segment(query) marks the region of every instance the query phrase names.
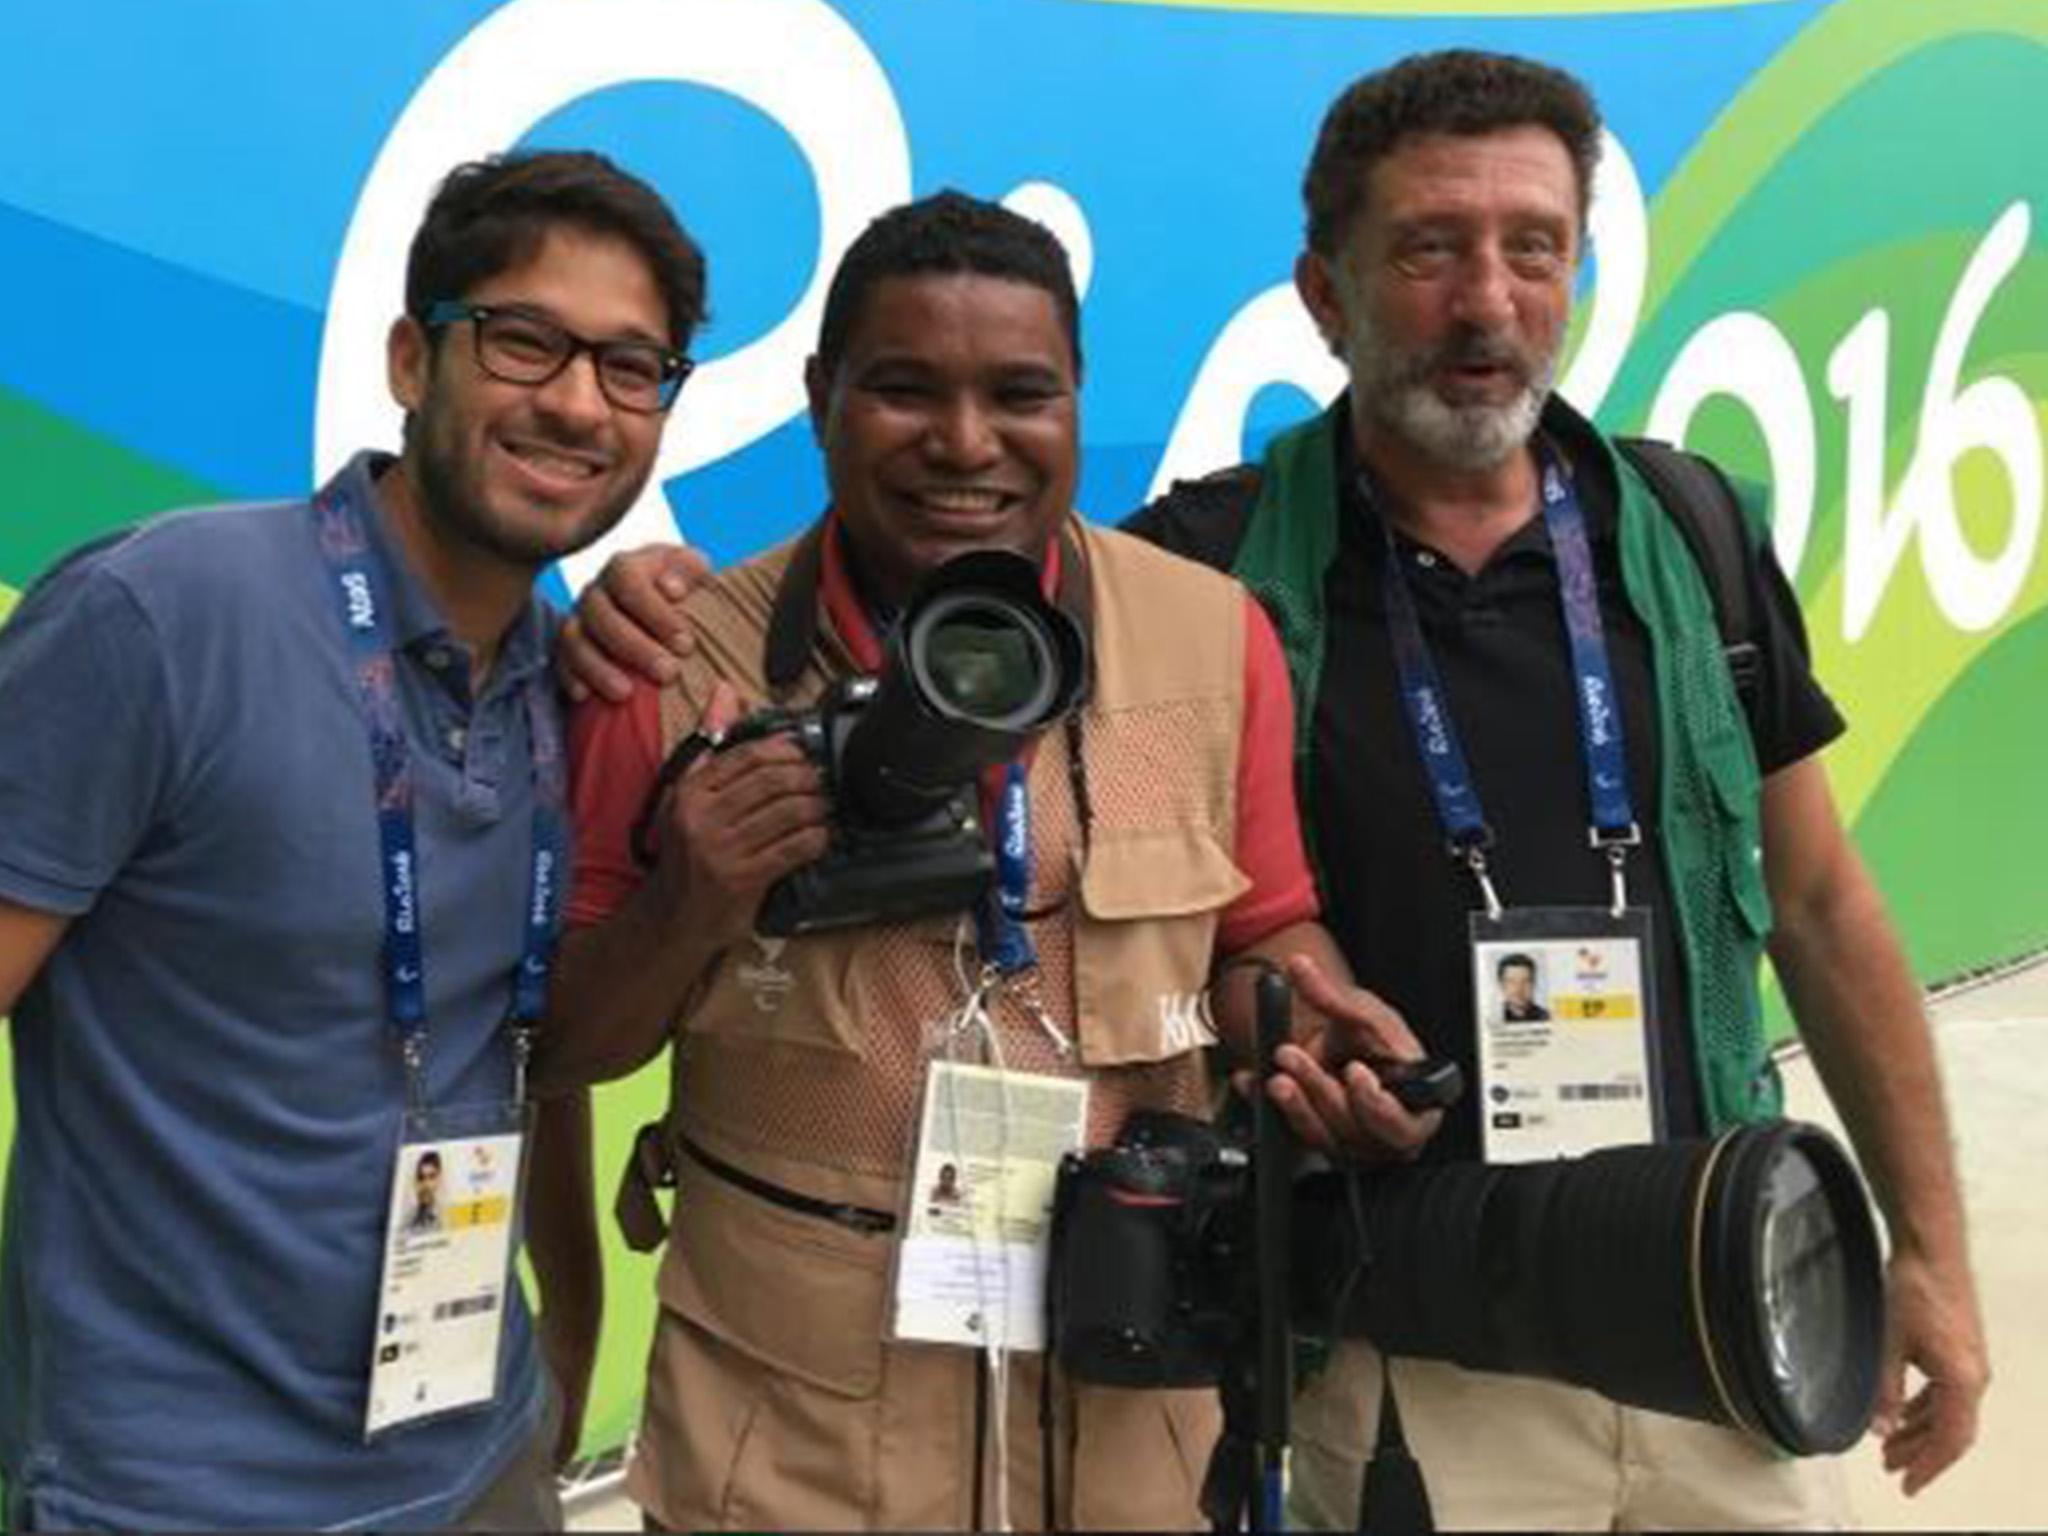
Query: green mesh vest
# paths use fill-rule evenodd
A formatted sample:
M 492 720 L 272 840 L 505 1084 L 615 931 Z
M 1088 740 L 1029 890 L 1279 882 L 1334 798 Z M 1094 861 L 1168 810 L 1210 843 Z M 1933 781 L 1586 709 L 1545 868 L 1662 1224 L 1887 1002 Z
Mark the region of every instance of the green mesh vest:
M 1661 746 L 1659 832 L 1667 864 L 1707 1123 L 1711 1130 L 1780 1113 L 1781 1091 L 1763 1032 L 1758 980 L 1770 910 L 1761 868 L 1760 779 L 1753 748 L 1725 661 L 1711 597 L 1683 536 L 1633 467 L 1615 457 L 1602 440 L 1621 490 L 1619 546 L 1624 588 L 1649 637 Z M 1264 457 L 1259 491 L 1232 570 L 1261 600 L 1276 624 L 1297 702 L 1295 755 L 1304 819 L 1314 802 L 1312 736 L 1325 642 L 1325 579 L 1338 542 L 1335 434 L 1345 424 L 1343 399 L 1328 412 L 1273 439 Z

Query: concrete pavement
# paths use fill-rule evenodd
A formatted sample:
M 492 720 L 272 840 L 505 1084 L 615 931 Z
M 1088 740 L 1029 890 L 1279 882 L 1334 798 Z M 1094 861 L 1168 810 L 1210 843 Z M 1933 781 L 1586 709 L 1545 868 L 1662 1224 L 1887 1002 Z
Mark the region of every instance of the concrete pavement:
M 1873 1530 L 2048 1529 L 2048 958 L 2003 978 L 1946 995 L 1934 1003 L 1935 1032 L 1954 1131 L 1994 1377 L 1984 1408 L 1978 1445 L 1965 1460 L 1911 1501 L 1882 1470 L 1874 1441 L 1849 1457 L 1849 1488 L 1860 1523 Z M 1839 1124 L 1803 1056 L 1787 1065 L 1788 1113 L 1839 1129 Z

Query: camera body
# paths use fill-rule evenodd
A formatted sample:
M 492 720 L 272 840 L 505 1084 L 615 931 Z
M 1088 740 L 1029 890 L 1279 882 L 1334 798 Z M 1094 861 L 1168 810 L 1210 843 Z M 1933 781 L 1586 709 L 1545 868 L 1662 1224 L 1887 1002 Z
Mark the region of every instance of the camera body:
M 1212 1125 L 1177 1114 L 1146 1111 L 1131 1115 L 1113 1146 L 1064 1158 L 1056 1194 L 1049 1296 L 1053 1345 L 1066 1368 L 1078 1378 L 1104 1385 L 1152 1388 L 1204 1387 L 1220 1382 L 1252 1308 L 1251 1158 Z
M 935 914 L 968 910 L 980 901 L 994 875 L 994 857 L 982 826 L 975 783 L 960 785 L 905 820 L 881 821 L 863 813 L 862 802 L 845 785 L 848 743 L 880 690 L 876 678 L 861 677 L 836 684 L 814 709 L 764 709 L 739 722 L 720 740 L 719 751 L 779 734 L 791 737 L 820 772 L 832 810 L 832 842 L 827 854 L 778 881 L 765 896 L 756 921 L 757 932 L 771 936 L 792 936 L 850 926 L 901 922 Z

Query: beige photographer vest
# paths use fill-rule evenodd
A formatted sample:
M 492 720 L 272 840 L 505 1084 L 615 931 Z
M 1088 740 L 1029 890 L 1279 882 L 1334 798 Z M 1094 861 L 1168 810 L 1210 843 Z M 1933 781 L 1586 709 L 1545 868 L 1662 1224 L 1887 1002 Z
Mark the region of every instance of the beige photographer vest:
M 1209 1112 L 1219 1071 L 1196 1004 L 1210 973 L 1219 914 L 1250 883 L 1233 862 L 1248 600 L 1230 579 L 1074 518 L 1064 531 L 1060 601 L 1090 629 L 1094 681 L 1078 723 L 1090 824 L 1085 841 L 1066 731 L 1041 736 L 1028 775 L 1033 842 L 1039 997 L 1072 1054 L 1026 1009 L 1006 1000 L 995 1012 L 1006 1066 L 1017 1071 L 1091 1077 L 1090 1143 L 1106 1144 L 1134 1108 Z M 971 1519 L 974 1357 L 967 1351 L 884 1340 L 894 1239 L 777 1207 L 681 1156 L 675 1218 L 658 1281 L 663 1308 L 634 1490 L 668 1525 L 955 1526 Z M 822 1202 L 901 1214 L 920 1091 L 939 1023 L 961 1004 L 960 965 L 973 969 L 972 929 L 947 918 L 780 941 L 749 938 L 726 952 L 677 1016 L 671 1128 L 679 1138 L 748 1176 Z M 806 706 L 853 666 L 818 614 L 818 529 L 811 535 L 712 578 L 689 601 L 700 650 L 662 699 L 664 750 L 693 728 L 715 680 L 733 683 L 746 705 Z M 1075 1527 L 1198 1525 L 1195 1496 L 1218 1421 L 1212 1394 L 1083 1390 L 1060 1393 L 1061 1516 Z M 1037 1520 L 1036 1360 L 1019 1362 L 1010 1443 L 1013 1519 Z

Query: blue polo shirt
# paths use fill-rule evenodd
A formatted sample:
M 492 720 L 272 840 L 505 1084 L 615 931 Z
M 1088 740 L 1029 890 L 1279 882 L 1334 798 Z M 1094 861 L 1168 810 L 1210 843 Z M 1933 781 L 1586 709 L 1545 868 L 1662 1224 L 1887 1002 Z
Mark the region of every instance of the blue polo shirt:
M 0 898 L 71 919 L 63 940 L 13 1011 L 17 1128 L 0 1249 L 0 1468 L 39 1527 L 436 1526 L 473 1500 L 538 1424 L 541 1379 L 523 1298 L 510 1309 L 505 1378 L 495 1407 L 362 1441 L 367 1372 L 405 1079 L 382 996 L 380 875 L 370 750 L 341 623 L 304 503 L 176 513 L 79 551 L 37 583 L 0 633 Z M 471 700 L 466 657 L 382 524 L 367 454 L 342 472 L 382 564 L 415 781 L 418 866 L 430 1028 L 426 1080 L 435 1105 L 506 1097 L 512 1068 L 501 1025 L 521 945 L 534 800 L 523 684 L 546 661 L 553 617 L 536 601 L 507 638 L 481 698 Z

